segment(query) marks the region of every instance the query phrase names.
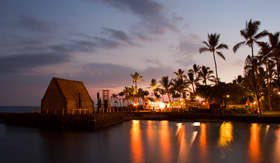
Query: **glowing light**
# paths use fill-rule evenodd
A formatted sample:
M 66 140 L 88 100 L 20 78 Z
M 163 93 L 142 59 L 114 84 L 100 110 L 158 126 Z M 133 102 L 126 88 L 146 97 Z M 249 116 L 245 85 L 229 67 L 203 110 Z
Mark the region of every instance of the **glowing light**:
M 196 126 L 200 126 L 200 122 L 193 122 L 193 124 L 191 125 Z
M 165 105 L 162 101 L 161 103 L 160 101 L 159 106 L 160 109 L 164 109 L 165 107 Z
M 135 102 L 137 103 L 133 103 L 134 108 L 135 107 L 139 106 L 139 103 Z
M 226 98 L 230 98 L 230 95 L 228 94 L 227 93 Z
M 280 95 L 280 91 L 279 90 L 278 95 Z
M 255 101 L 254 100 L 253 105 L 256 105 L 258 103 Z
M 171 107 L 170 106 L 169 102 L 167 105 L 167 108 Z

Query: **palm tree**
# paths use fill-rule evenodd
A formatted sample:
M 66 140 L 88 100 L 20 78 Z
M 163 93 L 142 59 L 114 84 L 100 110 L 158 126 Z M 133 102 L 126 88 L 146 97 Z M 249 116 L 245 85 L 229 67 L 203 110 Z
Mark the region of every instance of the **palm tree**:
M 156 79 L 152 79 L 150 83 L 150 87 L 153 91 L 154 96 L 158 98 L 160 97 L 158 93 L 159 91 L 159 85 L 157 84 L 157 80 Z
M 199 73 L 201 69 L 201 67 L 199 65 L 195 64 L 194 63 L 192 69 L 191 69 L 188 71 L 194 73 L 195 77 L 195 78 L 200 79 Z
M 269 33 L 265 30 L 259 33 L 257 33 L 259 29 L 260 23 L 260 21 L 253 21 L 251 18 L 248 23 L 247 21 L 245 29 L 241 30 L 240 33 L 241 35 L 245 40 L 246 41 L 242 41 L 236 44 L 233 48 L 233 52 L 236 53 L 236 52 L 241 46 L 246 45 L 250 47 L 251 49 L 251 54 L 253 58 L 254 56 L 254 43 L 258 43 L 258 40 L 264 37 Z
M 275 65 L 275 63 L 268 57 L 271 53 L 271 49 L 272 49 L 268 43 L 261 42 L 263 43 L 260 43 L 261 48 L 259 52 L 260 58 L 262 63 L 265 65 L 266 71 L 264 75 L 266 79 L 267 100 L 268 104 L 269 110 L 272 110 L 271 97 L 272 92 L 272 88 L 271 87 L 274 75 L 276 73 L 274 69 Z M 273 44 L 273 42 L 275 41 L 270 41 L 271 44 Z M 276 41 L 277 42 L 278 38 Z M 269 39 L 271 40 L 271 38 Z
M 170 99 L 171 91 L 171 81 L 170 81 L 168 76 L 163 76 L 159 82 L 162 88 L 161 87 L 160 91 L 162 95 L 167 95 L 168 97 L 169 103 L 171 103 L 171 97 Z
M 136 91 L 137 89 L 137 82 L 139 82 L 143 81 L 143 76 L 141 76 L 138 72 L 134 72 L 136 73 L 129 75 L 131 76 L 133 80 L 133 84 L 135 85 Z
M 269 38 L 269 45 L 262 44 L 262 46 L 260 47 L 266 46 L 267 49 L 268 47 L 270 51 L 268 52 L 267 53 L 267 57 L 271 57 L 276 63 L 277 75 L 277 83 L 279 87 L 280 85 L 280 42 L 279 37 L 280 33 L 278 32 L 274 33 L 275 34 L 270 33 L 268 34 Z
M 178 79 L 183 79 L 184 75 L 184 71 L 182 69 L 178 69 L 178 71 L 173 73 L 177 76 Z
M 222 52 L 217 50 L 228 49 L 228 47 L 227 45 L 222 43 L 220 45 L 219 42 L 220 34 L 213 33 L 215 34 L 208 34 L 208 42 L 206 41 L 201 42 L 206 46 L 199 49 L 200 54 L 201 53 L 209 51 L 211 53 L 212 53 L 215 65 L 216 79 L 216 84 L 220 83 L 219 82 L 219 79 L 217 69 L 217 65 L 215 56 L 216 54 L 221 57 L 221 58 L 225 60 L 225 58 Z
M 207 85 L 207 81 L 209 81 L 214 82 L 215 80 L 215 76 L 213 74 L 215 73 L 209 68 L 211 67 L 202 66 L 200 72 L 199 70 L 199 75 L 202 80 L 202 81 L 205 86 Z
M 261 114 L 260 101 L 262 89 L 263 76 L 261 74 L 260 76 L 261 67 L 262 61 L 261 63 L 260 57 L 255 57 L 247 56 L 245 63 L 245 77 L 248 89 L 252 90 L 256 98 L 258 107 L 257 109 L 259 114 L 260 112 Z
M 187 88 L 187 84 L 184 79 L 186 76 L 184 75 L 184 71 L 182 69 L 178 69 L 178 71 L 173 73 L 176 75 L 176 78 L 171 80 L 172 89 L 180 95 L 180 97 L 185 97 L 185 89 Z
M 192 87 L 192 93 L 195 94 L 196 93 L 196 89 L 195 89 L 198 85 L 199 83 L 198 82 L 199 80 L 194 77 L 194 73 L 192 72 L 188 72 L 186 78 L 185 76 L 186 80 L 186 84 L 193 86 Z

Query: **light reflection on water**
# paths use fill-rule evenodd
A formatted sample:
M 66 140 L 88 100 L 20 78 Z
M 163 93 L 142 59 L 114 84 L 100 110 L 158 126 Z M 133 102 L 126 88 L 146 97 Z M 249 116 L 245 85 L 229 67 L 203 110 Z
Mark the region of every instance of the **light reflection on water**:
M 134 163 L 139 163 L 143 162 L 144 154 L 143 156 L 142 141 L 141 135 L 142 137 L 141 129 L 140 125 L 139 120 L 132 120 L 132 125 L 130 133 L 131 137 L 131 143 L 132 158 Z
M 253 123 L 252 125 L 251 123 L 250 132 L 249 149 L 250 162 L 252 163 L 256 163 L 260 162 L 261 158 L 260 145 L 260 128 L 259 124 L 255 123 Z
M 199 138 L 200 146 L 199 144 L 201 155 L 201 162 L 206 163 L 207 161 L 207 125 L 203 123 L 203 124 L 200 125 L 200 140 Z
M 225 122 L 223 123 L 222 123 L 220 127 L 220 131 L 219 142 L 218 141 L 219 146 L 224 147 L 228 146 L 231 142 L 233 139 L 233 135 L 232 133 L 233 127 L 231 122 Z
M 250 124 L 246 123 L 229 122 L 219 123 L 201 123 L 194 125 L 190 122 L 156 121 L 132 120 L 104 130 L 93 132 L 57 132 L 53 133 L 34 129 L 30 130 L 28 129 L 5 126 L 3 131 L 0 124 L 0 153 L 6 153 L 0 157 L 0 162 L 13 162 L 15 158 L 23 163 L 28 162 L 36 157 L 36 162 L 70 162 L 100 162 L 132 162 L 136 163 L 147 162 L 186 162 L 191 163 L 195 162 L 208 163 L 215 163 L 224 162 L 228 163 L 245 162 L 257 163 L 266 162 L 280 162 L 280 128 L 274 124 L 267 125 L 255 123 Z M 25 142 L 30 142 L 28 147 Z

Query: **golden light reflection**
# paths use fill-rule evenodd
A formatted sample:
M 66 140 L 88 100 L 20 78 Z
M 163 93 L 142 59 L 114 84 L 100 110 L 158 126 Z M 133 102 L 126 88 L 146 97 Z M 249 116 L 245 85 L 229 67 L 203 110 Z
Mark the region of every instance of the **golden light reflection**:
M 182 123 L 178 123 L 176 124 L 177 128 L 176 135 L 180 134 L 182 127 Z
M 232 131 L 233 127 L 231 122 L 225 122 L 221 124 L 220 129 L 220 135 L 218 143 L 219 146 L 224 147 L 228 146 L 231 142 L 233 139 Z
M 183 123 L 178 123 L 177 126 L 177 132 L 176 132 L 178 143 L 179 152 L 178 153 L 178 162 L 187 162 L 188 158 L 188 154 L 187 141 L 185 135 L 185 126 L 181 124 Z
M 207 128 L 206 124 L 202 123 L 200 126 L 200 137 L 199 141 L 200 149 L 201 162 L 207 162 Z
M 270 126 L 271 125 L 266 125 L 265 135 L 267 135 L 268 131 L 269 133 Z
M 253 123 L 252 125 L 251 123 L 250 132 L 249 151 L 250 161 L 252 163 L 256 163 L 260 162 L 261 155 L 260 150 L 260 144 L 259 140 L 260 136 L 260 128 L 258 124 L 257 123 Z
M 275 137 L 276 137 L 276 141 L 274 151 L 274 162 L 280 162 L 280 152 L 279 154 L 280 148 L 280 128 L 278 128 L 275 134 L 276 134 Z
M 143 162 L 143 152 L 142 145 L 141 130 L 139 120 L 132 120 L 132 127 L 130 131 L 131 138 L 131 142 L 132 158 L 134 163 L 139 163 Z
M 161 121 L 160 124 L 161 128 L 160 129 L 160 139 L 161 151 L 162 157 L 164 162 L 171 162 L 170 155 L 171 155 L 170 150 L 171 150 L 170 147 L 170 139 L 168 121 Z
M 152 125 L 153 127 L 153 121 L 149 120 L 148 119 L 147 126 L 147 130 L 146 131 L 147 137 L 149 148 L 153 148 L 154 142 L 153 137 L 154 139 L 154 137 L 153 133 L 154 135 L 153 129 Z

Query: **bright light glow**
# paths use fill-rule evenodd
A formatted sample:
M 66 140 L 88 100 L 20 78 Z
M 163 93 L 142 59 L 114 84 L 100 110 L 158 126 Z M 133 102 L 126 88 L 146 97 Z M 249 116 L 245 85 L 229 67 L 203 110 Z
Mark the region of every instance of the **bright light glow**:
M 279 90 L 278 95 L 280 95 L 280 91 Z
M 159 107 L 160 109 L 164 109 L 165 108 L 165 104 L 163 102 L 159 102 Z
M 193 124 L 191 125 L 196 126 L 200 126 L 200 122 L 193 122 Z
M 199 96 L 195 96 L 197 97 L 195 99 L 200 102 L 203 101 L 203 98 Z
M 134 108 L 135 107 L 139 106 L 139 103 L 135 102 L 136 103 L 133 103 Z
M 167 105 L 167 108 L 171 107 L 170 106 L 169 102 Z
M 230 98 L 230 95 L 228 94 L 227 93 L 226 98 Z
M 254 100 L 253 105 L 256 105 L 258 103 L 255 101 Z

